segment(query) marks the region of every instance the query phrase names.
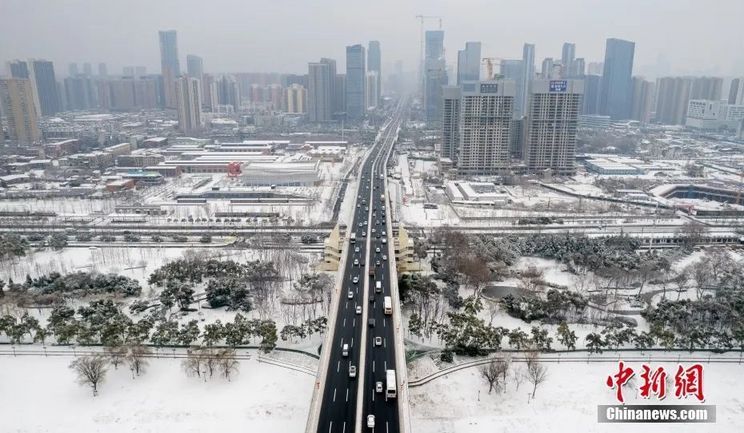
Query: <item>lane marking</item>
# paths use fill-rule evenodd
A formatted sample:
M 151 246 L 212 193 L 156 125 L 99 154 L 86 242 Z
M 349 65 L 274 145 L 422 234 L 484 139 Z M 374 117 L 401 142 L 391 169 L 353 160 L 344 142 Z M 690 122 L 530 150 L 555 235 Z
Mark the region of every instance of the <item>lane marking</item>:
M 336 400 L 336 393 L 337 389 L 335 388 L 334 387 L 333 398 L 333 402 L 337 401 Z
M 387 370 L 387 366 L 386 361 L 385 359 L 384 364 L 385 370 Z
M 343 323 L 343 325 L 341 326 L 345 327 L 346 325 L 346 318 L 344 318 Z
M 330 433 L 332 431 L 332 427 L 333 421 L 330 421 L 329 426 L 328 432 Z
M 346 420 L 345 422 L 344 420 L 343 425 L 342 433 L 345 433 L 346 424 Z
M 349 400 L 349 388 L 347 388 L 346 391 L 346 402 L 350 401 Z
M 372 368 L 372 372 L 375 373 L 375 361 L 373 360 Z
M 386 338 L 383 338 L 383 347 L 386 348 Z
M 351 341 L 350 347 L 353 348 L 354 343 L 354 339 L 352 336 Z
M 339 359 L 337 366 L 337 373 L 340 372 L 340 361 Z
M 355 327 L 355 318 L 353 318 L 352 327 Z

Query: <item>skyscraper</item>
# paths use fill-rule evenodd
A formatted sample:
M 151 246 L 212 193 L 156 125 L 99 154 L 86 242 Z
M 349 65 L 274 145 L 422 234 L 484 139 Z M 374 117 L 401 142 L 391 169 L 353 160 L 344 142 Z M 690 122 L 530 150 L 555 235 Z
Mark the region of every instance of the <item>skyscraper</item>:
M 500 63 L 500 72 L 503 79 L 508 80 L 514 81 L 516 83 L 521 79 L 522 73 L 522 60 L 502 59 Z
M 55 114 L 61 110 L 53 62 L 39 59 L 31 59 L 27 61 L 17 60 L 10 63 L 11 76 L 14 78 L 26 78 L 31 80 L 32 92 L 34 99 L 34 104 L 38 114 L 46 116 Z
M 83 72 L 86 76 L 90 77 L 93 75 L 91 63 L 87 62 L 83 63 Z
M 218 106 L 217 95 L 217 86 L 213 76 L 205 73 L 202 77 L 202 106 L 211 112 L 215 111 L 217 104 Z
M 87 110 L 96 107 L 96 101 L 95 97 L 96 93 L 94 83 L 90 77 L 80 76 L 70 77 L 64 79 L 64 90 L 66 97 L 68 110 Z
M 515 106 L 515 112 L 518 117 L 523 117 L 526 115 L 529 87 L 530 82 L 534 79 L 535 73 L 535 46 L 532 44 L 524 44 L 523 48 L 522 67 L 520 80 L 517 81 L 517 96 Z
M 375 86 L 377 90 L 374 101 L 368 101 L 368 105 L 373 106 L 379 106 L 381 102 L 382 87 L 381 86 L 382 82 L 381 63 L 381 50 L 379 41 L 370 41 L 368 45 L 367 62 L 367 71 L 376 73 L 376 80 Z
M 241 93 L 239 85 L 234 76 L 230 75 L 224 75 L 217 81 L 217 100 L 220 105 L 233 105 L 234 111 L 238 111 L 240 109 L 241 101 Z
M 107 64 L 102 62 L 98 64 L 98 76 L 101 77 L 107 77 Z
M 584 81 L 584 94 L 581 114 L 588 115 L 598 115 L 600 111 L 599 106 L 599 97 L 601 90 L 601 83 L 602 77 L 599 75 L 594 75 L 590 74 L 583 77 Z
M 441 121 L 442 94 L 442 87 L 448 84 L 443 44 L 444 34 L 443 30 L 431 30 L 426 32 L 425 39 L 424 78 L 424 104 L 427 122 L 437 122 Z
M 631 119 L 640 121 L 640 122 L 645 124 L 650 122 L 654 95 L 654 83 L 646 80 L 642 77 L 633 77 L 633 89 L 631 115 Z
M 42 136 L 38 123 L 38 117 L 34 103 L 33 96 L 32 85 L 30 79 L 16 78 L 9 78 L 7 79 L 0 79 L 0 104 L 8 122 L 8 131 L 11 140 L 23 145 L 33 144 L 41 140 Z
M 531 84 L 529 109 L 527 119 L 528 123 L 525 144 L 524 158 L 527 168 L 531 172 L 540 172 L 550 169 L 553 174 L 568 175 L 574 172 L 574 167 L 576 143 L 576 136 L 578 125 L 578 116 L 581 109 L 581 100 L 583 92 L 583 80 L 536 80 Z
M 163 78 L 164 94 L 164 100 L 166 108 L 176 108 L 176 91 L 175 84 L 176 80 L 180 75 L 180 68 L 178 56 L 177 39 L 177 32 L 174 30 L 169 30 L 165 31 L 159 31 L 159 35 L 161 62 L 161 73 Z
M 541 79 L 549 79 L 553 78 L 554 65 L 555 63 L 553 58 L 545 58 L 541 65 Z
M 600 95 L 600 114 L 608 115 L 614 120 L 626 119 L 630 118 L 632 91 L 632 77 L 635 43 L 615 38 L 611 38 L 606 40 L 606 46 L 602 85 Z
M 480 77 L 481 47 L 481 42 L 466 42 L 464 50 L 459 50 L 457 60 L 457 85 L 461 85 L 464 81 L 478 81 Z
M 345 97 L 343 87 L 338 85 L 337 68 L 335 59 L 325 58 L 321 58 L 320 63 L 328 66 L 328 74 L 330 86 L 330 107 L 331 119 L 333 119 L 334 114 L 344 112 L 344 101 Z
M 300 114 L 306 112 L 306 108 L 307 90 L 301 85 L 295 83 L 286 88 L 287 95 L 286 108 L 286 112 L 292 114 Z
M 360 44 L 346 47 L 346 118 L 350 120 L 357 120 L 361 119 L 365 116 L 367 104 L 365 100 L 366 88 L 366 61 L 365 48 Z
M 576 58 L 574 61 L 573 65 L 573 69 L 572 73 L 574 78 L 578 77 L 582 77 L 585 75 L 585 71 L 586 67 L 585 60 L 584 58 Z
M 68 76 L 71 77 L 76 77 L 79 73 L 78 64 L 73 62 L 68 64 Z
M 380 81 L 378 73 L 374 71 L 367 72 L 367 77 L 366 81 L 367 87 L 366 91 L 367 95 L 366 99 L 367 101 L 368 108 L 373 109 L 378 108 L 378 102 L 380 99 L 380 90 L 378 86 Z
M 195 78 L 201 80 L 204 72 L 203 67 L 203 60 L 200 56 L 189 54 L 186 57 L 187 69 L 187 73 L 190 77 Z
M 460 106 L 462 91 L 461 86 L 445 86 L 443 89 L 443 103 L 442 138 L 441 157 L 450 159 L 456 167 L 457 159 L 458 153 Z
M 510 148 L 514 101 L 516 93 L 516 86 L 514 82 L 501 80 L 478 81 L 462 83 L 459 105 L 455 101 L 459 88 L 445 87 L 447 107 L 443 119 L 443 157 L 445 149 L 456 164 L 459 173 L 469 175 L 487 175 L 507 172 L 510 166 Z M 450 147 L 456 143 L 457 147 L 454 151 Z
M 736 78 L 731 81 L 729 90 L 728 103 L 732 105 L 744 105 L 744 78 Z
M 332 115 L 333 101 L 331 91 L 331 86 L 335 84 L 335 77 L 331 76 L 329 63 L 308 63 L 308 109 L 307 107 L 308 119 L 311 122 L 326 122 L 332 120 Z
M 684 124 L 687 116 L 688 105 L 690 100 L 712 100 L 716 101 L 721 99 L 722 79 L 717 77 L 661 77 L 656 80 L 656 100 L 655 121 L 664 124 L 677 125 Z
M 562 47 L 562 52 L 561 63 L 563 66 L 564 77 L 575 76 L 574 64 L 575 58 L 575 44 L 566 42 Z
M 198 131 L 201 127 L 201 90 L 199 80 L 188 76 L 182 76 L 176 82 L 176 86 L 175 90 L 178 115 L 178 124 L 179 128 L 183 133 L 188 134 Z
M 336 74 L 335 85 L 334 111 L 334 115 L 343 116 L 346 112 L 346 74 Z

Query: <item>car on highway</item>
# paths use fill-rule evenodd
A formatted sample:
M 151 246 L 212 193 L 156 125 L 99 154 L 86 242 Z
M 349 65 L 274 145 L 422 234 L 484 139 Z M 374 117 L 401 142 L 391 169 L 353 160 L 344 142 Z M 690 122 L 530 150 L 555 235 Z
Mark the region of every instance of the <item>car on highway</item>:
M 353 299 L 354 295 L 353 291 L 351 290 L 349 290 L 347 295 L 348 299 Z
M 370 327 L 374 328 L 376 323 L 375 319 L 374 318 L 370 318 L 369 320 L 368 318 L 368 323 L 369 327 Z
M 349 377 L 351 378 L 355 378 L 357 373 L 357 371 L 356 366 L 351 365 L 349 368 Z
M 359 280 L 358 276 L 354 276 L 352 280 L 354 284 L 356 284 L 360 281 Z
M 354 259 L 354 263 L 353 261 L 354 266 L 359 266 L 359 261 L 358 259 Z
M 358 315 L 362 314 L 362 307 L 359 305 L 357 305 L 355 311 L 356 309 L 356 314 Z
M 382 232 L 382 236 L 386 236 L 386 232 L 384 229 Z
M 342 347 L 342 356 L 344 357 L 348 357 L 349 353 L 349 344 L 344 343 Z
M 362 221 L 361 223 L 360 221 L 358 224 L 359 227 L 362 227 L 363 225 Z
M 359 246 L 355 247 L 355 253 L 359 253 L 360 252 L 360 248 L 358 247 Z
M 375 427 L 375 416 L 371 414 L 367 416 L 367 427 L 371 429 Z
M 382 257 L 384 261 L 387 261 L 387 257 L 388 256 L 384 255 Z
M 382 239 L 382 243 L 385 244 L 387 243 L 387 239 L 383 237 Z
M 376 336 L 374 339 L 374 342 L 375 346 L 381 346 L 382 344 L 382 338 L 380 336 Z
M 376 247 L 376 253 L 380 253 L 381 251 L 379 247 Z
M 381 264 L 380 260 L 377 260 L 375 264 L 376 266 L 380 266 Z
M 371 232 L 374 233 L 376 233 L 376 229 L 374 228 L 372 228 Z
M 382 393 L 383 389 L 383 385 L 381 381 L 377 381 L 375 387 L 376 394 L 377 393 Z

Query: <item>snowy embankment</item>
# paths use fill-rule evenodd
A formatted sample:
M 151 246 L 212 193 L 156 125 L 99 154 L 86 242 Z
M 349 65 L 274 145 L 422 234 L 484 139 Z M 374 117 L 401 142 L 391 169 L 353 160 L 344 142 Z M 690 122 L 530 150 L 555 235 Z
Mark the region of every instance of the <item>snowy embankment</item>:
M 741 393 L 741 381 L 734 379 L 744 377 L 744 364 L 704 364 L 705 404 L 716 405 L 716 424 L 597 424 L 597 406 L 603 404 L 616 404 L 614 391 L 605 385 L 606 376 L 617 373 L 617 363 L 544 363 L 548 371 L 548 378 L 537 390 L 535 400 L 530 399 L 532 384 L 523 379 L 517 391 L 512 374 L 515 368 L 525 370 L 525 363 L 512 363 L 505 391 L 488 393 L 488 386 L 476 367 L 455 372 L 409 391 L 413 432 L 420 433 L 473 433 L 487 432 L 532 433 L 537 432 L 566 433 L 584 432 L 588 433 L 629 432 L 675 433 L 736 432 L 744 431 L 744 398 Z M 636 377 L 634 386 L 626 385 L 624 392 L 626 404 L 681 404 L 698 405 L 697 400 L 691 397 L 685 400 L 675 399 L 673 379 L 668 385 L 669 396 L 661 402 L 656 398 L 644 399 L 637 394 L 640 378 Z M 674 374 L 677 363 L 651 363 L 652 367 L 663 366 Z M 630 366 L 640 372 L 642 362 L 630 362 Z M 682 366 L 689 367 L 692 363 L 682 362 Z M 432 361 L 424 359 L 424 363 Z
M 111 368 L 98 396 L 92 397 L 90 389 L 77 384 L 72 370 L 68 369 L 71 357 L 48 358 L 35 356 L 31 357 L 0 357 L 0 404 L 1 432 L 45 432 L 63 433 L 92 432 L 118 433 L 147 432 L 167 433 L 206 432 L 298 432 L 303 431 L 307 416 L 314 378 L 306 374 L 258 362 L 255 357 L 240 362 L 240 373 L 230 382 L 216 377 L 206 382 L 185 376 L 178 359 L 151 359 L 145 375 L 133 380 L 127 367 Z

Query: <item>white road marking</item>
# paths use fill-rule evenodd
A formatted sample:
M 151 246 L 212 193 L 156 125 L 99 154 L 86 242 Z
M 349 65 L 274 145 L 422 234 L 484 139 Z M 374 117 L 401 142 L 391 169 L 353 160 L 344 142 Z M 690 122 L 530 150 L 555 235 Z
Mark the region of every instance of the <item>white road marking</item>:
M 347 388 L 346 391 L 346 402 L 350 401 L 349 400 L 349 388 Z
M 353 318 L 352 328 L 353 327 L 355 327 L 355 318 Z
M 375 362 L 373 359 L 372 371 L 374 374 L 375 370 Z
M 386 338 L 383 338 L 383 347 L 386 348 Z
M 383 318 L 383 326 L 386 327 L 386 318 Z
M 386 361 L 385 359 L 384 364 L 385 370 L 387 370 L 387 366 Z
M 335 388 L 334 387 L 333 398 L 333 402 L 337 401 L 336 400 L 336 393 L 337 389 Z
M 386 433 L 390 432 L 389 431 L 389 426 L 387 420 L 385 424 L 386 426 Z
M 354 340 L 353 336 L 351 339 L 351 343 L 350 347 L 353 348 Z
M 330 433 L 332 430 L 332 425 L 333 421 L 330 421 L 329 426 L 328 432 Z
M 345 309 L 348 309 L 348 301 L 346 301 L 345 304 Z
M 345 327 L 346 323 L 346 318 L 344 318 L 343 323 L 343 325 L 341 326 Z
M 346 422 L 344 420 L 343 426 L 342 433 L 345 433 Z
M 337 368 L 337 373 L 340 372 L 340 361 L 338 361 Z
M 375 389 L 372 389 L 372 401 L 375 401 Z

